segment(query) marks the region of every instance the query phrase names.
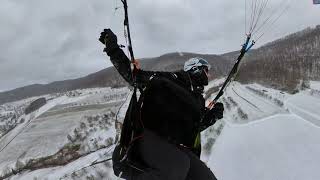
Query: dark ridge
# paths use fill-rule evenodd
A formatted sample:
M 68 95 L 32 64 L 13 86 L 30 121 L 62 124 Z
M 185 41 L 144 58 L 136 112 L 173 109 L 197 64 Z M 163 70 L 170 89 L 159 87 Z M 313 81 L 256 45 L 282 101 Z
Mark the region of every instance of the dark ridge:
M 54 82 L 47 84 L 35 84 L 27 86 L 4 92 L 0 92 L 0 104 L 19 100 L 34 96 L 40 96 L 46 94 L 55 93 L 59 93 L 73 90 L 77 89 L 81 89 L 99 87 L 112 87 L 114 88 L 127 86 L 128 85 L 121 77 L 116 71 L 114 67 L 110 67 L 97 72 L 86 76 L 81 78 Z M 159 57 L 151 58 L 145 58 L 141 60 L 141 64 L 142 68 L 146 70 L 163 71 L 174 71 L 179 70 L 183 68 L 184 61 L 192 57 L 197 56 L 202 57 L 207 59 L 213 67 L 211 72 L 216 76 L 221 76 L 226 74 L 228 70 L 231 66 L 231 63 L 227 60 L 219 56 L 213 55 L 204 55 L 198 54 L 186 53 L 182 56 L 178 53 L 170 53 Z

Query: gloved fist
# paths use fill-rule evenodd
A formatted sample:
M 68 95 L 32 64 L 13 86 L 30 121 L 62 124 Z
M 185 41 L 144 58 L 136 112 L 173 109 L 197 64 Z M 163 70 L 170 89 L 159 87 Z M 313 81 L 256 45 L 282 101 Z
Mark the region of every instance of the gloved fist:
M 109 55 L 111 54 L 109 53 L 113 53 L 111 52 L 119 47 L 117 43 L 117 36 L 110 30 L 112 29 L 104 29 L 103 33 L 102 31 L 99 39 L 99 40 L 101 43 L 105 45 L 105 47 L 104 52 L 105 52 Z
M 216 118 L 216 119 L 220 119 L 223 118 L 224 105 L 223 104 L 219 102 L 220 103 L 216 103 L 212 109 L 210 110 L 210 114 Z
M 209 127 L 210 126 L 214 124 L 215 124 L 216 120 L 223 118 L 224 105 L 221 103 L 216 103 L 213 108 L 206 113 L 205 114 L 200 125 L 200 130 L 202 131 Z

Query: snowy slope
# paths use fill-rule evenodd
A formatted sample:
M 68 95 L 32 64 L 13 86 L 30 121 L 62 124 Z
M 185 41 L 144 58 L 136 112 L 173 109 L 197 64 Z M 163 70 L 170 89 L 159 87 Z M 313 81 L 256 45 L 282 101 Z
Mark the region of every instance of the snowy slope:
M 76 96 L 63 96 L 51 99 L 48 103 L 36 111 L 28 115 L 20 116 L 26 120 L 0 139 L 0 175 L 4 175 L 9 173 L 13 170 L 17 170 L 18 166 L 22 167 L 32 160 L 36 160 L 54 155 L 68 144 L 81 144 L 79 152 L 85 155 L 89 153 L 91 156 L 100 149 L 107 149 L 110 143 L 113 143 L 115 134 L 114 123 L 114 117 L 119 106 L 125 98 L 128 93 L 128 89 L 124 88 L 120 89 L 114 89 L 109 88 L 105 89 L 99 89 L 83 90 Z M 59 176 L 63 176 L 66 174 L 57 173 L 53 180 Z
M 246 180 L 250 179 L 255 180 L 301 180 L 313 180 L 320 179 L 319 167 L 320 165 L 320 130 L 319 128 L 295 115 L 288 114 L 286 115 L 277 115 L 252 123 L 241 125 L 227 124 L 218 139 L 213 149 L 209 165 L 216 175 L 218 179 L 229 180 Z
M 245 85 L 234 82 L 229 86 L 221 100 L 225 105 L 225 117 L 202 133 L 202 143 L 203 147 L 202 160 L 206 162 L 219 179 L 226 180 L 231 179 L 243 180 L 286 179 L 320 179 L 319 173 L 315 170 L 320 166 L 319 160 L 320 146 L 319 138 L 320 112 L 320 96 L 316 95 L 320 88 L 320 82 L 311 82 L 311 88 L 294 95 L 264 87 L 258 84 Z M 32 159 L 39 159 L 52 156 L 68 145 L 81 144 L 78 152 L 82 155 L 63 165 L 44 166 L 33 170 L 25 170 L 15 175 L 13 173 L 8 179 L 20 180 L 37 178 L 38 179 L 116 179 L 112 171 L 112 162 L 103 162 L 90 167 L 92 163 L 110 158 L 114 146 L 116 133 L 115 124 L 123 119 L 128 102 L 128 89 L 95 88 L 77 91 L 55 96 L 46 105 L 36 112 L 28 116 L 20 116 L 26 120 L 0 139 L 0 175 L 8 173 Z M 221 84 L 223 79 L 210 82 L 206 90 Z
M 289 99 L 285 102 L 287 107 L 289 108 L 292 113 L 297 115 L 309 121 L 318 126 L 320 126 L 320 99 L 312 97 L 306 93 L 301 93 Z
M 216 175 L 218 179 L 229 180 L 246 180 L 250 179 L 255 180 L 281 180 L 285 179 L 292 180 L 313 180 L 320 179 L 320 174 L 318 170 L 320 166 L 320 126 L 320 99 L 310 95 L 310 90 L 304 91 L 294 95 L 289 95 L 279 91 L 264 88 L 267 94 L 285 101 L 282 109 L 288 109 L 287 114 L 280 109 L 275 109 L 274 114 L 261 119 L 242 124 L 237 123 L 227 118 L 225 119 L 226 123 L 212 150 L 208 163 L 209 166 Z M 255 99 L 250 99 L 253 104 L 260 107 L 262 104 L 265 110 L 267 102 L 259 103 L 260 99 L 252 95 Z M 316 89 L 319 87 L 317 82 L 310 87 Z M 249 85 L 258 89 L 260 85 Z M 243 90 L 243 87 L 237 87 L 236 90 Z M 249 98 L 243 91 L 241 94 Z M 241 106 L 246 106 L 244 102 L 241 102 Z M 273 103 L 272 99 L 266 98 Z
M 51 168 L 45 168 L 38 170 L 26 172 L 12 177 L 11 180 L 17 180 L 32 179 L 36 177 L 40 178 L 45 177 L 44 179 L 50 180 L 63 179 L 87 179 L 91 177 L 99 177 L 103 179 L 109 180 L 117 178 L 113 174 L 111 161 L 108 161 L 104 164 L 98 164 L 94 166 L 90 166 L 92 162 L 98 162 L 107 159 L 111 157 L 114 146 L 99 150 L 84 157 L 78 159 L 64 166 L 59 166 Z
M 289 97 L 288 94 L 278 91 L 272 89 L 268 89 L 256 84 L 242 85 L 236 82 L 232 82 L 225 91 L 223 96 L 219 100 L 224 103 L 226 112 L 223 119 L 236 123 L 246 123 L 257 120 L 279 113 L 286 113 L 287 109 L 280 104 L 284 101 Z M 210 99 L 214 99 L 216 94 L 213 94 Z

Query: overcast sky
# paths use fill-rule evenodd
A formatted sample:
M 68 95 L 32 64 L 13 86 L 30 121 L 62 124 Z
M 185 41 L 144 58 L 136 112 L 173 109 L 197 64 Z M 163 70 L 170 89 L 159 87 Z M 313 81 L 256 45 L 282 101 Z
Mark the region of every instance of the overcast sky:
M 115 11 L 115 7 L 122 6 L 121 0 L 1 0 L 0 15 L 0 91 L 7 90 L 35 83 L 49 83 L 53 81 L 77 78 L 111 66 L 111 64 L 106 56 L 102 51 L 103 47 L 97 40 L 101 30 L 109 26 L 117 35 L 121 44 L 125 44 L 123 32 L 123 9 Z M 238 50 L 245 36 L 245 0 L 132 0 L 128 0 L 131 30 L 134 52 L 138 58 L 159 56 L 165 53 L 178 51 L 213 54 L 219 54 L 231 51 Z M 310 26 L 320 25 L 320 6 L 313 5 L 311 0 L 269 0 L 270 4 L 266 10 L 265 18 L 278 6 L 271 2 L 292 1 L 291 5 L 287 12 L 270 29 L 265 29 L 266 33 L 259 41 L 258 46 L 275 39 Z M 248 9 L 247 17 L 250 18 Z

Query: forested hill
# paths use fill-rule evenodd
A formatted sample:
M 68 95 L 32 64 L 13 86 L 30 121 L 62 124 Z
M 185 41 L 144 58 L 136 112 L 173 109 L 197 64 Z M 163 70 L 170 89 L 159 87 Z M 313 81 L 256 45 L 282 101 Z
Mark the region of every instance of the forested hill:
M 320 80 L 320 24 L 315 28 L 309 28 L 267 44 L 258 49 L 251 52 L 244 60 L 238 75 L 238 80 L 242 82 L 256 82 L 279 89 L 291 91 L 294 90 L 301 80 Z

